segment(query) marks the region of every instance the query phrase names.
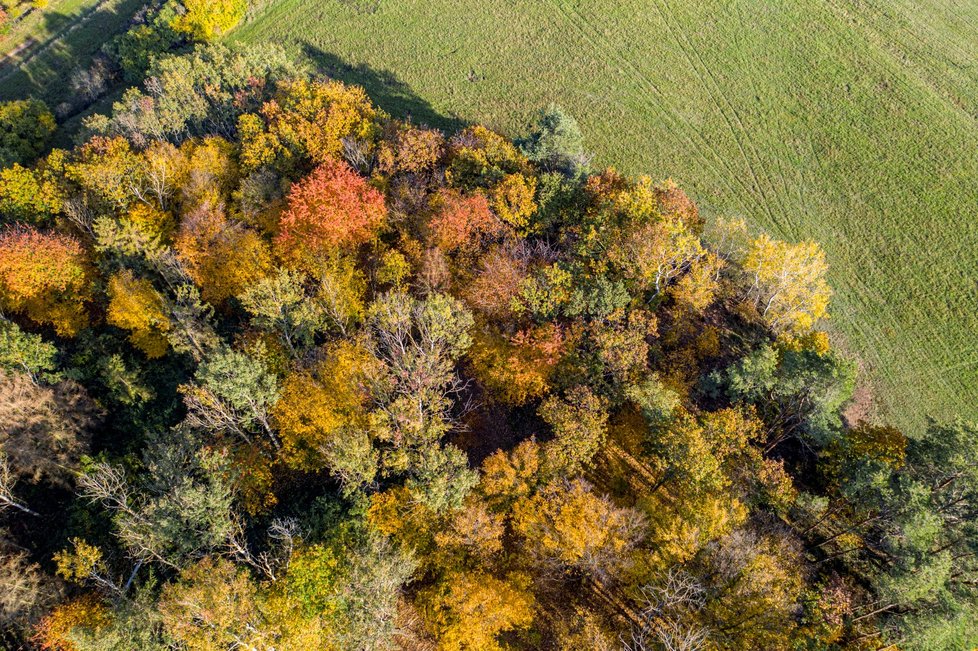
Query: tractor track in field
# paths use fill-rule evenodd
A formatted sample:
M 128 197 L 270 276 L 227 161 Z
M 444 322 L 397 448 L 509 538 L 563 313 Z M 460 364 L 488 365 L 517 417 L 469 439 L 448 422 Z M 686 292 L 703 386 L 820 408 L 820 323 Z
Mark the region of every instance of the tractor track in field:
M 795 224 L 781 201 L 773 184 L 763 165 L 762 160 L 734 106 L 727 97 L 709 66 L 706 65 L 695 46 L 684 36 L 682 28 L 673 24 L 671 20 L 672 9 L 667 0 L 652 0 L 652 4 L 658 12 L 671 36 L 688 62 L 690 66 L 726 123 L 762 199 L 761 204 L 773 224 L 780 223 L 770 205 L 776 201 L 779 210 L 790 228 L 794 228 Z M 772 200 L 761 181 L 758 167 L 764 176 L 774 195 Z M 707 76 L 712 84 L 712 89 L 707 80 Z
M 666 97 L 635 65 L 630 59 L 622 54 L 595 29 L 583 15 L 572 6 L 568 6 L 565 0 L 556 0 L 555 5 L 560 13 L 565 19 L 595 50 L 620 64 L 623 68 L 628 70 L 630 77 L 649 94 L 654 96 L 660 101 L 657 105 L 643 97 L 643 102 L 652 112 L 662 116 L 676 132 L 683 134 L 691 149 L 711 170 L 719 183 L 725 185 L 731 196 L 743 204 L 741 197 L 745 194 L 753 199 L 754 203 L 761 204 L 761 200 L 728 164 L 722 156 L 716 155 L 715 158 L 727 173 L 723 173 L 714 163 L 713 159 L 704 152 L 716 152 L 698 131 L 689 129 L 688 125 L 676 116 L 677 111 L 668 101 Z M 736 191 L 730 184 L 730 179 L 734 179 L 742 187 L 742 192 Z
M 24 50 L 30 50 L 31 45 L 37 45 L 38 41 L 29 39 L 0 59 L 0 83 L 7 81 L 11 76 L 36 59 L 63 41 L 65 37 L 88 24 L 102 8 L 114 1 L 112 0 L 99 0 L 96 4 L 86 10 L 77 18 L 71 21 L 49 37 L 35 49 L 28 52 L 27 57 L 17 58 Z

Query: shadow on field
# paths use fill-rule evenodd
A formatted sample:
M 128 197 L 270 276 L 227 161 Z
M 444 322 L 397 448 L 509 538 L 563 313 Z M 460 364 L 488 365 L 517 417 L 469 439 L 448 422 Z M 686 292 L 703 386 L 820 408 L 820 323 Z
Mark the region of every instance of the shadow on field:
M 332 54 L 308 43 L 303 45 L 303 51 L 315 64 L 319 71 L 334 79 L 362 86 L 375 103 L 394 117 L 408 119 L 415 124 L 438 128 L 450 134 L 465 127 L 466 123 L 456 116 L 446 116 L 436 111 L 429 103 L 414 92 L 409 85 L 389 71 L 378 71 L 366 65 L 353 65 Z

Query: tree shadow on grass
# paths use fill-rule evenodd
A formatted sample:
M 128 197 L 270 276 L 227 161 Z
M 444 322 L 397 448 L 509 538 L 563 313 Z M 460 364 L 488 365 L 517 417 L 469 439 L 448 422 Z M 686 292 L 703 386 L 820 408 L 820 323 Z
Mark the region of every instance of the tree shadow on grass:
M 468 125 L 456 115 L 448 116 L 438 112 L 425 100 L 416 94 L 411 87 L 390 71 L 378 71 L 364 64 L 353 65 L 334 55 L 306 42 L 303 46 L 303 52 L 316 66 L 319 72 L 337 80 L 362 86 L 377 105 L 396 118 L 408 119 L 415 124 L 438 128 L 448 133 L 454 133 Z

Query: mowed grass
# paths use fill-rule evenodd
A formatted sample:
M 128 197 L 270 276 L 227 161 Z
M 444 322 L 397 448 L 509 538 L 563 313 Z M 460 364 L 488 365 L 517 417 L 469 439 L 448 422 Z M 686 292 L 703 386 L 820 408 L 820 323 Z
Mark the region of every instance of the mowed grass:
M 230 41 L 282 43 L 313 58 L 326 73 L 365 85 L 388 111 L 440 126 L 480 121 L 511 135 L 521 130 L 536 109 L 554 100 L 578 117 L 598 165 L 613 164 L 627 172 L 674 178 L 694 195 L 708 215 L 740 216 L 784 238 L 819 240 L 827 251 L 835 294 L 831 324 L 842 344 L 862 362 L 885 414 L 913 433 L 927 416 L 978 418 L 978 121 L 978 3 L 961 0 L 355 0 L 343 1 L 265 0 L 254 5 L 247 22 L 230 36 Z
M 93 56 L 99 53 L 104 43 L 127 28 L 134 13 L 145 4 L 145 0 L 52 0 L 45 9 L 33 11 L 13 26 L 0 40 L 0 101 L 25 98 L 32 96 L 44 100 L 55 110 L 61 102 L 72 100 L 71 74 L 90 65 Z

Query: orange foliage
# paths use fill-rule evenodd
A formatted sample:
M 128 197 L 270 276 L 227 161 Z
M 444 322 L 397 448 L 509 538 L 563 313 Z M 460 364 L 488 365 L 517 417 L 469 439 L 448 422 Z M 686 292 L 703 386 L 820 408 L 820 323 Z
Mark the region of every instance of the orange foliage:
M 322 165 L 301 181 L 293 185 L 288 198 L 288 208 L 281 218 L 277 243 L 287 257 L 298 258 L 344 246 L 354 246 L 368 241 L 384 223 L 387 213 L 383 195 L 346 164 L 338 161 L 329 161 Z
M 550 378 L 566 347 L 566 337 L 559 327 L 551 323 L 546 323 L 531 330 L 521 331 L 508 340 L 493 334 L 477 335 L 470 353 L 474 374 L 497 399 L 509 404 L 520 405 L 545 394 L 549 389 Z
M 0 306 L 15 313 L 22 313 L 35 322 L 51 324 L 61 336 L 72 336 L 89 321 L 83 305 L 90 295 L 90 272 L 85 253 L 80 243 L 71 237 L 24 228 L 12 228 L 0 234 Z
M 242 292 L 245 288 L 270 273 L 272 266 L 272 257 L 268 246 L 258 234 L 239 223 L 226 219 L 221 209 L 208 203 L 195 209 L 184 217 L 177 235 L 174 247 L 181 262 L 185 265 L 190 276 L 201 289 L 201 297 L 208 302 L 219 303 Z
M 434 196 L 432 203 L 437 211 L 429 223 L 435 244 L 446 251 L 451 251 L 466 248 L 476 248 L 482 246 L 485 240 L 499 236 L 503 230 L 503 224 L 492 214 L 485 196 L 479 193 L 464 197 L 456 191 L 443 190 Z
M 108 611 L 98 598 L 89 594 L 57 607 L 37 625 L 33 641 L 44 651 L 76 651 L 77 647 L 68 638 L 74 628 L 84 627 L 97 632 L 111 623 Z

